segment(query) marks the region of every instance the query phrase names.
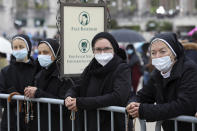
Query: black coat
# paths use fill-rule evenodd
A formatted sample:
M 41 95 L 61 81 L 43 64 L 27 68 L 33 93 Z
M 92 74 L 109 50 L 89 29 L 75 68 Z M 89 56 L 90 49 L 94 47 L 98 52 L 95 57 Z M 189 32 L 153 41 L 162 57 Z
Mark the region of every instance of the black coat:
M 76 100 L 77 104 L 78 111 L 76 116 L 77 118 L 77 127 L 76 127 L 78 131 L 83 131 L 84 129 L 83 125 L 84 123 L 83 113 L 83 109 L 87 110 L 87 127 L 88 131 L 96 131 L 97 129 L 97 123 L 96 108 L 111 106 L 126 106 L 126 104 L 131 94 L 131 78 L 130 71 L 128 66 L 122 59 L 115 55 L 113 59 L 105 66 L 103 68 L 94 58 L 92 61 L 86 68 L 82 74 L 81 79 L 77 86 L 73 87 L 75 88 L 70 89 L 66 95 L 66 97 L 69 96 L 77 98 Z M 101 130 L 104 131 L 109 131 L 110 129 L 110 112 L 102 111 L 101 110 L 100 117 L 100 122 Z M 124 114 L 115 113 L 115 131 L 123 131 L 125 130 L 124 125 Z
M 35 81 L 36 85 L 34 85 L 38 88 L 35 93 L 35 98 L 38 98 L 43 97 L 47 98 L 64 99 L 64 97 L 68 89 L 72 86 L 72 82 L 70 80 L 66 80 L 64 79 L 60 80 L 59 75 L 58 68 L 55 62 L 51 65 L 50 65 L 48 69 L 42 69 L 36 76 Z M 51 105 L 51 127 L 52 131 L 59 131 L 60 129 L 60 112 L 59 105 Z M 40 119 L 41 131 L 47 131 L 48 129 L 48 104 L 42 103 L 40 103 Z M 63 127 L 64 131 L 71 131 L 71 126 L 70 113 L 64 106 L 63 109 Z M 36 115 L 34 119 L 30 124 L 30 129 L 34 129 L 31 131 L 35 130 L 35 127 L 37 130 L 37 117 Z M 37 107 L 35 103 L 34 105 L 34 109 L 37 113 Z M 36 112 L 35 115 L 37 114 Z
M 175 117 L 181 115 L 189 115 L 194 116 L 195 112 L 195 103 L 197 91 L 197 66 L 194 62 L 187 58 L 182 57 L 175 63 L 171 71 L 171 74 L 169 78 L 164 79 L 161 75 L 159 71 L 155 70 L 152 74 L 150 79 L 148 82 L 147 86 L 146 86 L 137 93 L 137 101 L 141 103 L 139 109 L 139 115 L 141 119 L 145 119 L 148 121 L 155 121 L 164 120 Z M 164 121 L 162 125 L 165 131 L 174 131 L 174 122 L 170 121 Z M 191 130 L 191 124 L 188 124 L 179 122 L 178 126 L 178 130 L 180 131 L 184 131 Z M 155 104 L 152 103 L 157 103 Z
M 38 70 L 39 69 L 33 60 L 34 59 L 29 59 L 31 60 L 27 63 L 20 62 L 16 62 L 14 58 L 12 58 L 11 64 L 1 70 L 0 77 L 0 93 L 4 93 L 9 94 L 13 92 L 19 92 L 22 96 L 24 93 L 24 89 L 25 87 L 33 85 L 34 80 L 34 76 Z M 10 106 L 10 120 L 11 130 L 14 131 L 16 130 L 16 102 L 12 102 Z M 1 131 L 7 130 L 7 105 L 5 100 L 3 100 L 2 102 L 1 100 L 1 105 L 5 108 L 4 111 L 1 124 Z M 21 115 L 21 124 L 24 124 L 24 115 L 25 114 Z M 20 129 L 21 131 L 25 129 Z M 23 128 L 23 126 L 20 127 Z
M 197 50 L 186 50 L 185 52 L 186 56 L 193 60 L 197 65 Z

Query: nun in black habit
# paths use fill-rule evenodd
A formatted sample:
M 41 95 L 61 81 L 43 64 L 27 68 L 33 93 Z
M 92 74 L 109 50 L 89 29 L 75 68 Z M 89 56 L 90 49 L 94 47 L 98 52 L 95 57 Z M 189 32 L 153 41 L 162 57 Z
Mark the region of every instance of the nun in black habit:
M 76 111 L 76 116 L 77 122 L 76 131 L 84 131 L 83 123 L 84 125 L 83 110 L 87 110 L 87 131 L 97 131 L 97 120 L 96 109 L 98 108 L 110 106 L 126 106 L 128 100 L 131 94 L 131 79 L 130 70 L 126 62 L 126 55 L 124 50 L 120 49 L 117 42 L 111 34 L 106 32 L 101 32 L 94 37 L 92 41 L 92 46 L 94 57 L 90 63 L 85 69 L 81 76 L 80 81 L 76 85 L 76 86 L 72 88 L 68 91 L 66 95 L 65 104 L 69 110 Z M 101 131 L 111 131 L 110 118 L 110 112 L 102 111 L 100 113 L 100 127 Z M 114 127 L 115 131 L 125 131 L 125 125 L 124 121 L 125 115 L 123 114 L 115 113 Z
M 195 112 L 195 108 L 197 93 L 197 65 L 191 60 L 185 56 L 183 47 L 177 38 L 176 34 L 172 33 L 162 33 L 156 35 L 151 41 L 150 47 L 150 51 L 152 63 L 156 69 L 152 72 L 151 77 L 146 86 L 143 87 L 137 94 L 137 102 L 131 102 L 127 107 L 127 112 L 133 117 L 138 117 L 147 121 L 163 121 L 162 126 L 165 131 L 174 131 L 174 122 L 168 119 L 182 115 L 187 115 L 194 116 Z M 178 122 L 178 131 L 191 131 L 191 123 Z
M 72 86 L 72 82 L 69 80 L 64 79 L 60 79 L 59 75 L 60 75 L 58 62 L 59 56 L 60 46 L 58 42 L 54 39 L 45 39 L 47 40 L 40 41 L 38 44 L 38 58 L 39 64 L 42 66 L 42 70 L 36 75 L 35 80 L 35 86 L 28 86 L 25 90 L 25 96 L 31 98 L 37 98 L 44 97 L 49 98 L 64 99 L 65 94 L 70 87 Z M 59 105 L 51 105 L 51 130 L 54 131 L 59 131 L 60 129 L 60 118 Z M 47 131 L 48 129 L 48 104 L 40 103 L 40 119 L 41 131 Z M 63 127 L 64 131 L 70 131 L 71 129 L 71 122 L 69 118 L 70 113 L 69 113 L 67 109 L 65 107 L 63 115 Z M 34 117 L 33 121 L 30 121 L 30 129 L 33 130 L 38 127 L 37 126 L 37 113 L 35 112 L 37 107 L 34 103 Z
M 14 92 L 18 92 L 23 96 L 25 87 L 30 86 L 28 85 L 33 85 L 34 81 L 34 77 L 36 73 L 37 73 L 39 69 L 37 65 L 34 61 L 33 58 L 30 57 L 32 45 L 28 36 L 24 35 L 20 34 L 22 35 L 17 35 L 12 38 L 12 46 L 13 52 L 11 56 L 11 60 L 10 65 L 9 65 L 1 70 L 0 77 L 0 93 L 4 93 L 9 94 Z M 16 102 L 12 102 L 10 106 L 10 130 L 13 131 L 17 130 L 16 125 Z M 5 101 L 2 101 L 2 105 L 4 109 L 4 110 L 1 123 L 1 131 L 7 131 L 7 105 Z M 24 111 L 23 108 L 20 117 L 20 131 L 26 130 L 25 129 L 24 116 Z

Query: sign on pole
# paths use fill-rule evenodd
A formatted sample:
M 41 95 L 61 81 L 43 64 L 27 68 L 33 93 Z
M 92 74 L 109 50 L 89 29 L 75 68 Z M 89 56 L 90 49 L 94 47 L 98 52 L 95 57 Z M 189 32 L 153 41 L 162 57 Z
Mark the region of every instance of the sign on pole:
M 93 54 L 91 45 L 91 41 L 92 39 L 97 33 L 102 32 L 106 30 L 106 8 L 104 4 L 76 4 L 66 3 L 61 5 L 61 58 L 62 56 L 61 63 L 61 76 L 77 76 L 82 73 L 85 68 L 93 58 Z

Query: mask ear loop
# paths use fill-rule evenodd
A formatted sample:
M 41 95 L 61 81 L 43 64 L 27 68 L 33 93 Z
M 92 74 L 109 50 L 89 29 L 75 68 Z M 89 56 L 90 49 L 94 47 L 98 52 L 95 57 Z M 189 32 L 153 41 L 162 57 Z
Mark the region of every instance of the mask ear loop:
M 59 65 L 61 64 L 61 56 L 58 56 L 59 51 L 60 52 L 61 47 L 60 45 L 56 54 L 56 64 L 58 72 L 58 78 L 61 80 L 65 79 L 66 80 L 70 80 L 73 86 L 77 86 L 76 85 L 72 78 L 70 77 L 66 77 L 68 78 L 62 77 L 61 79 L 60 74 L 60 69 Z
M 60 51 L 61 46 L 59 44 L 59 47 L 56 54 L 55 53 L 56 57 L 56 61 L 55 59 L 57 69 L 59 73 L 58 74 L 58 78 L 60 78 L 60 70 L 59 66 L 61 63 L 61 56 L 58 55 Z

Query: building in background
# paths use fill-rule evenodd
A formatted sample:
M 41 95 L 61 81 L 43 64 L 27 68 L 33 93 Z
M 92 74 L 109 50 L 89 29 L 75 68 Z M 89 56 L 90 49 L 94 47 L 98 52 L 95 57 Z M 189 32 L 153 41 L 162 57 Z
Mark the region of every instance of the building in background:
M 186 26 L 193 27 L 197 26 L 196 20 L 197 16 L 197 0 L 102 0 L 108 3 L 108 6 L 110 13 L 111 18 L 116 21 L 119 26 L 133 26 L 137 27 L 141 31 L 147 31 L 147 24 L 151 23 L 150 26 L 154 26 L 155 24 L 150 22 L 153 21 L 159 22 L 163 25 L 162 21 L 167 22 L 167 24 L 172 23 L 172 27 L 173 31 L 176 31 L 183 27 L 185 31 Z M 21 31 L 25 31 L 27 33 L 36 34 L 34 33 L 41 34 L 46 29 L 48 37 L 52 37 L 56 34 L 57 30 L 56 25 L 56 17 L 59 5 L 57 4 L 58 0 L 0 0 L 0 14 L 1 18 L 0 25 L 0 34 L 5 32 L 11 36 L 16 33 Z M 92 3 L 98 3 L 99 0 L 86 0 L 87 2 Z M 79 2 L 83 0 L 61 0 L 64 1 L 74 1 Z
M 0 0 L 0 14 L 1 18 L 0 31 L 1 35 L 4 32 L 11 35 L 15 34 L 21 31 L 21 30 L 27 33 L 36 34 L 34 33 L 39 32 L 42 33 L 45 29 L 49 33 L 47 33 L 49 37 L 51 37 L 57 32 L 56 25 L 56 17 L 57 13 L 58 5 L 56 0 Z

